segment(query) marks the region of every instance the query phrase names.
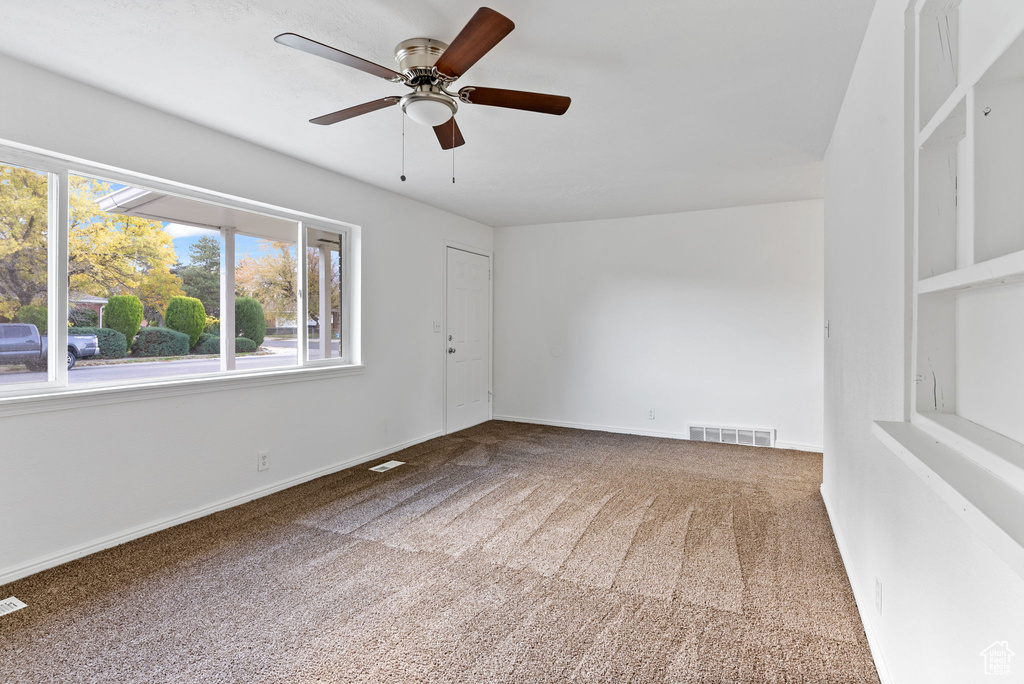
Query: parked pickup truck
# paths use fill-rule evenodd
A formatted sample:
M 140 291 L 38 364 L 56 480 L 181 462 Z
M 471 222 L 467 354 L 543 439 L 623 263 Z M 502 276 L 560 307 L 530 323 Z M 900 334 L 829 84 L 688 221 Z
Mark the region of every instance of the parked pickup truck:
M 44 371 L 47 366 L 47 336 L 40 336 L 37 327 L 31 324 L 15 323 L 0 324 L 0 365 L 25 364 L 31 371 Z M 72 369 L 79 358 L 88 358 L 100 353 L 97 335 L 68 335 L 67 368 Z

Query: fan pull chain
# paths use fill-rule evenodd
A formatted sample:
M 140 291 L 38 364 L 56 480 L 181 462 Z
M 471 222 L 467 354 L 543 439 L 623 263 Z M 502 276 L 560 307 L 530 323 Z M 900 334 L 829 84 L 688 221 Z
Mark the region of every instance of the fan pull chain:
M 455 176 L 455 149 L 456 125 L 453 117 L 452 124 L 453 122 L 452 129 L 452 182 L 454 185 L 456 181 Z
M 406 181 L 405 168 L 405 115 L 402 111 L 402 173 L 400 177 L 401 181 L 404 182 Z

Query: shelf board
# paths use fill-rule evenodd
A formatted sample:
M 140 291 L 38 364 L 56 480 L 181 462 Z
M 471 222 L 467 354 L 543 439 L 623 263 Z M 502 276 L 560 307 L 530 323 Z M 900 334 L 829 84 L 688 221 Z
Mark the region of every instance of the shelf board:
M 968 88 L 961 82 L 923 128 L 919 132 L 917 141 L 918 147 L 942 139 L 954 137 L 954 129 L 966 130 L 966 97 Z M 963 111 L 957 113 L 957 109 L 963 105 Z M 963 137 L 963 133 L 958 137 Z
M 1011 567 L 1018 576 L 1024 577 L 1024 517 L 1020 514 L 1024 505 L 1024 493 L 918 427 L 906 422 L 876 421 L 873 426 L 873 433 L 940 497 L 953 511 Z
M 917 290 L 918 294 L 933 294 L 991 287 L 1024 281 L 1024 250 L 1022 250 L 963 268 L 919 280 Z

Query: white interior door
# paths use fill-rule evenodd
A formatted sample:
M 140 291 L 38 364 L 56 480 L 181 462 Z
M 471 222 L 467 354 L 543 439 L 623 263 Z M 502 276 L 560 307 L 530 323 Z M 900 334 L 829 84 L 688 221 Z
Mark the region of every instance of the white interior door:
M 447 253 L 446 402 L 446 432 L 451 433 L 490 420 L 490 257 L 448 247 Z

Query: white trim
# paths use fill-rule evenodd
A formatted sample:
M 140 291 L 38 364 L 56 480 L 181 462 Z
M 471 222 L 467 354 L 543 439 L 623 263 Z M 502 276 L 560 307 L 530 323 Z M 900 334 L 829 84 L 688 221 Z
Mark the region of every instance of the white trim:
M 813 445 L 791 442 L 776 441 L 774 445 L 775 448 L 817 453 L 823 453 L 823 446 L 817 445 Z
M 879 679 L 882 684 L 894 684 L 895 680 L 891 676 L 883 656 L 877 627 L 872 620 L 873 615 L 869 608 L 875 604 L 864 592 L 863 587 L 857 582 L 850 563 L 846 544 L 842 533 L 836 522 L 824 482 L 820 488 L 820 492 L 834 537 L 851 587 Z
M 556 421 L 516 416 L 502 415 L 492 415 L 492 420 L 553 426 L 566 428 L 654 437 L 689 441 L 688 433 L 656 431 L 614 426 L 589 424 L 563 421 Z M 775 441 L 775 447 L 751 447 L 756 449 L 775 448 L 797 450 L 818 453 L 822 452 L 823 447 Z
M 206 376 L 181 378 L 159 382 L 76 389 L 57 388 L 50 392 L 9 398 L 0 398 L 0 418 L 11 416 L 72 409 L 185 395 L 244 389 L 261 386 L 285 384 L 295 382 L 330 379 L 334 377 L 363 374 L 366 368 L 361 365 L 313 365 L 304 367 L 289 367 L 272 371 L 264 370 L 243 373 L 211 374 Z
M 449 239 L 445 239 L 443 253 L 443 313 L 441 354 L 442 358 L 442 422 L 444 434 L 450 434 L 448 427 L 447 402 L 447 354 L 448 342 L 447 338 L 448 324 L 448 248 L 454 249 L 486 257 L 488 261 L 489 278 L 488 283 L 489 312 L 488 333 L 489 338 L 488 391 L 488 419 L 494 421 L 493 382 L 494 344 L 494 281 L 493 274 L 494 264 L 493 251 L 454 241 Z
M 1012 484 L 911 423 L 901 422 L 875 421 L 872 426 L 872 433 L 919 477 L 946 505 L 1020 577 L 1024 577 L 1024 522 L 1019 515 L 1024 494 Z
M 255 500 L 311 480 L 376 459 L 442 436 L 442 432 L 435 432 L 403 443 L 360 456 L 268 486 L 256 489 L 147 524 L 138 526 L 53 554 L 10 568 L 0 569 L 0 586 L 71 561 L 201 517 Z

